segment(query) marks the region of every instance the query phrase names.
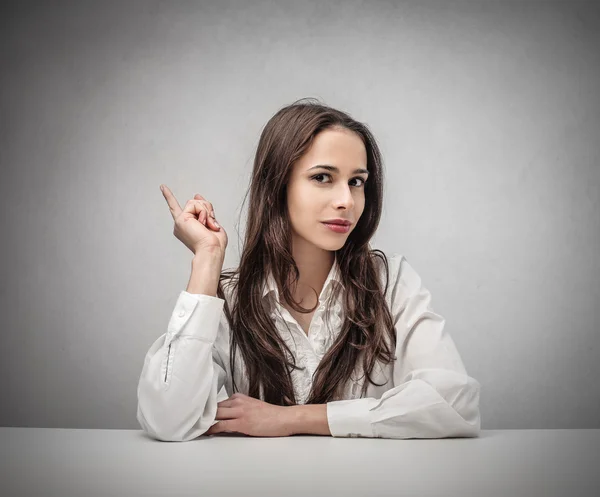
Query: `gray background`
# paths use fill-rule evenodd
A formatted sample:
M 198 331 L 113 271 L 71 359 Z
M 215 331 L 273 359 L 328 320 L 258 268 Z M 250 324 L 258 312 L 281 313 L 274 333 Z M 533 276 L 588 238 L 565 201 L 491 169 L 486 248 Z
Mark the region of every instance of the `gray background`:
M 482 2 L 289 1 L 221 2 L 22 2 L 4 9 L 1 16 L 1 118 L 0 125 L 2 269 L 0 280 L 0 426 L 135 428 L 136 388 L 147 348 L 166 328 L 175 301 L 188 282 L 192 253 L 172 235 L 173 222 L 158 185 L 167 183 L 182 204 L 197 192 L 207 196 L 230 237 L 225 267 L 237 266 L 247 204 L 242 203 L 260 130 L 278 108 L 306 95 L 316 97 L 368 123 L 382 146 L 387 176 L 384 216 L 373 245 L 389 253 L 403 253 L 423 277 L 471 375 L 482 383 L 482 428 L 599 428 L 600 254 L 600 15 L 595 3 L 555 2 Z

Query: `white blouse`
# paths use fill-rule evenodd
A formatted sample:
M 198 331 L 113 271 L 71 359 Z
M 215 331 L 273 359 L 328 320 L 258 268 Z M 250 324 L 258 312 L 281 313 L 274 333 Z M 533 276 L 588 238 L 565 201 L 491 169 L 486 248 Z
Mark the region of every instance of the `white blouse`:
M 386 301 L 391 311 L 397 336 L 396 362 L 385 365 L 377 362 L 371 376 L 380 386 L 369 384 L 365 397 L 359 397 L 365 377 L 357 372 L 346 386 L 344 400 L 327 402 L 327 421 L 333 437 L 427 438 L 478 437 L 480 430 L 480 383 L 468 375 L 453 340 L 445 329 L 445 319 L 431 308 L 431 293 L 423 286 L 419 275 L 400 253 L 388 257 L 390 273 Z M 202 435 L 215 423 L 217 403 L 233 394 L 229 358 L 229 326 L 223 310 L 225 300 L 215 297 L 181 291 L 165 332 L 152 344 L 145 357 L 137 392 L 138 399 L 137 418 L 143 430 L 156 439 L 168 441 L 187 441 Z M 297 364 L 306 368 L 292 371 L 292 379 L 298 405 L 305 403 L 310 392 L 313 375 L 321 359 L 340 332 L 344 317 L 341 293 L 331 307 L 328 328 L 325 321 L 326 306 L 335 284 L 343 286 L 337 264 L 333 265 L 319 297 L 320 306 L 315 310 L 307 335 L 287 310 L 279 304 L 279 294 L 273 276 L 269 273 L 263 298 L 277 329 L 294 354 Z M 233 374 L 239 391 L 248 395 L 248 383 L 241 355 L 238 350 Z M 385 268 L 378 258 L 383 289 L 385 286 Z M 226 283 L 223 288 L 225 298 L 231 303 Z

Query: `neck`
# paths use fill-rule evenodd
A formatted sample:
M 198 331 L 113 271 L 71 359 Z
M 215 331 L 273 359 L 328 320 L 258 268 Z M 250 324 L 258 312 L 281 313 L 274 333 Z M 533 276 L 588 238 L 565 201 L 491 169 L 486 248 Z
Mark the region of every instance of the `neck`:
M 293 292 L 295 302 L 299 302 L 304 306 L 309 305 L 314 306 L 321 292 L 328 275 L 335 261 L 335 252 L 322 249 L 306 242 L 303 244 L 294 244 L 293 251 L 293 256 L 300 273 L 298 282 Z

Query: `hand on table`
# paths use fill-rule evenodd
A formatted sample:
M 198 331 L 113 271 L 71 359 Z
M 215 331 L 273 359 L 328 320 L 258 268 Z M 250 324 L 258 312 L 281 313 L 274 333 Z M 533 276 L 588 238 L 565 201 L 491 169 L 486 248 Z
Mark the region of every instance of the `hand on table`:
M 204 434 L 211 435 L 224 432 L 228 433 L 235 432 L 258 437 L 279 437 L 292 435 L 290 419 L 292 412 L 288 407 L 270 404 L 255 398 L 240 393 L 236 393 L 227 399 L 218 403 L 216 418 L 217 422 Z

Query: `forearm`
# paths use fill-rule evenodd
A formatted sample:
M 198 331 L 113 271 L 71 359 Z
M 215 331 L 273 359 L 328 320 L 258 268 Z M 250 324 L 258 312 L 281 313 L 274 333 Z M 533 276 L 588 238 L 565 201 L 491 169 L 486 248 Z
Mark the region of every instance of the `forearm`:
M 217 253 L 209 253 L 195 255 L 192 261 L 192 270 L 186 291 L 192 294 L 203 294 L 215 297 L 216 295 L 223 263 L 223 256 Z
M 298 434 L 331 435 L 327 418 L 327 404 L 310 404 L 308 405 L 298 405 L 288 407 L 289 411 L 289 423 L 292 436 Z

